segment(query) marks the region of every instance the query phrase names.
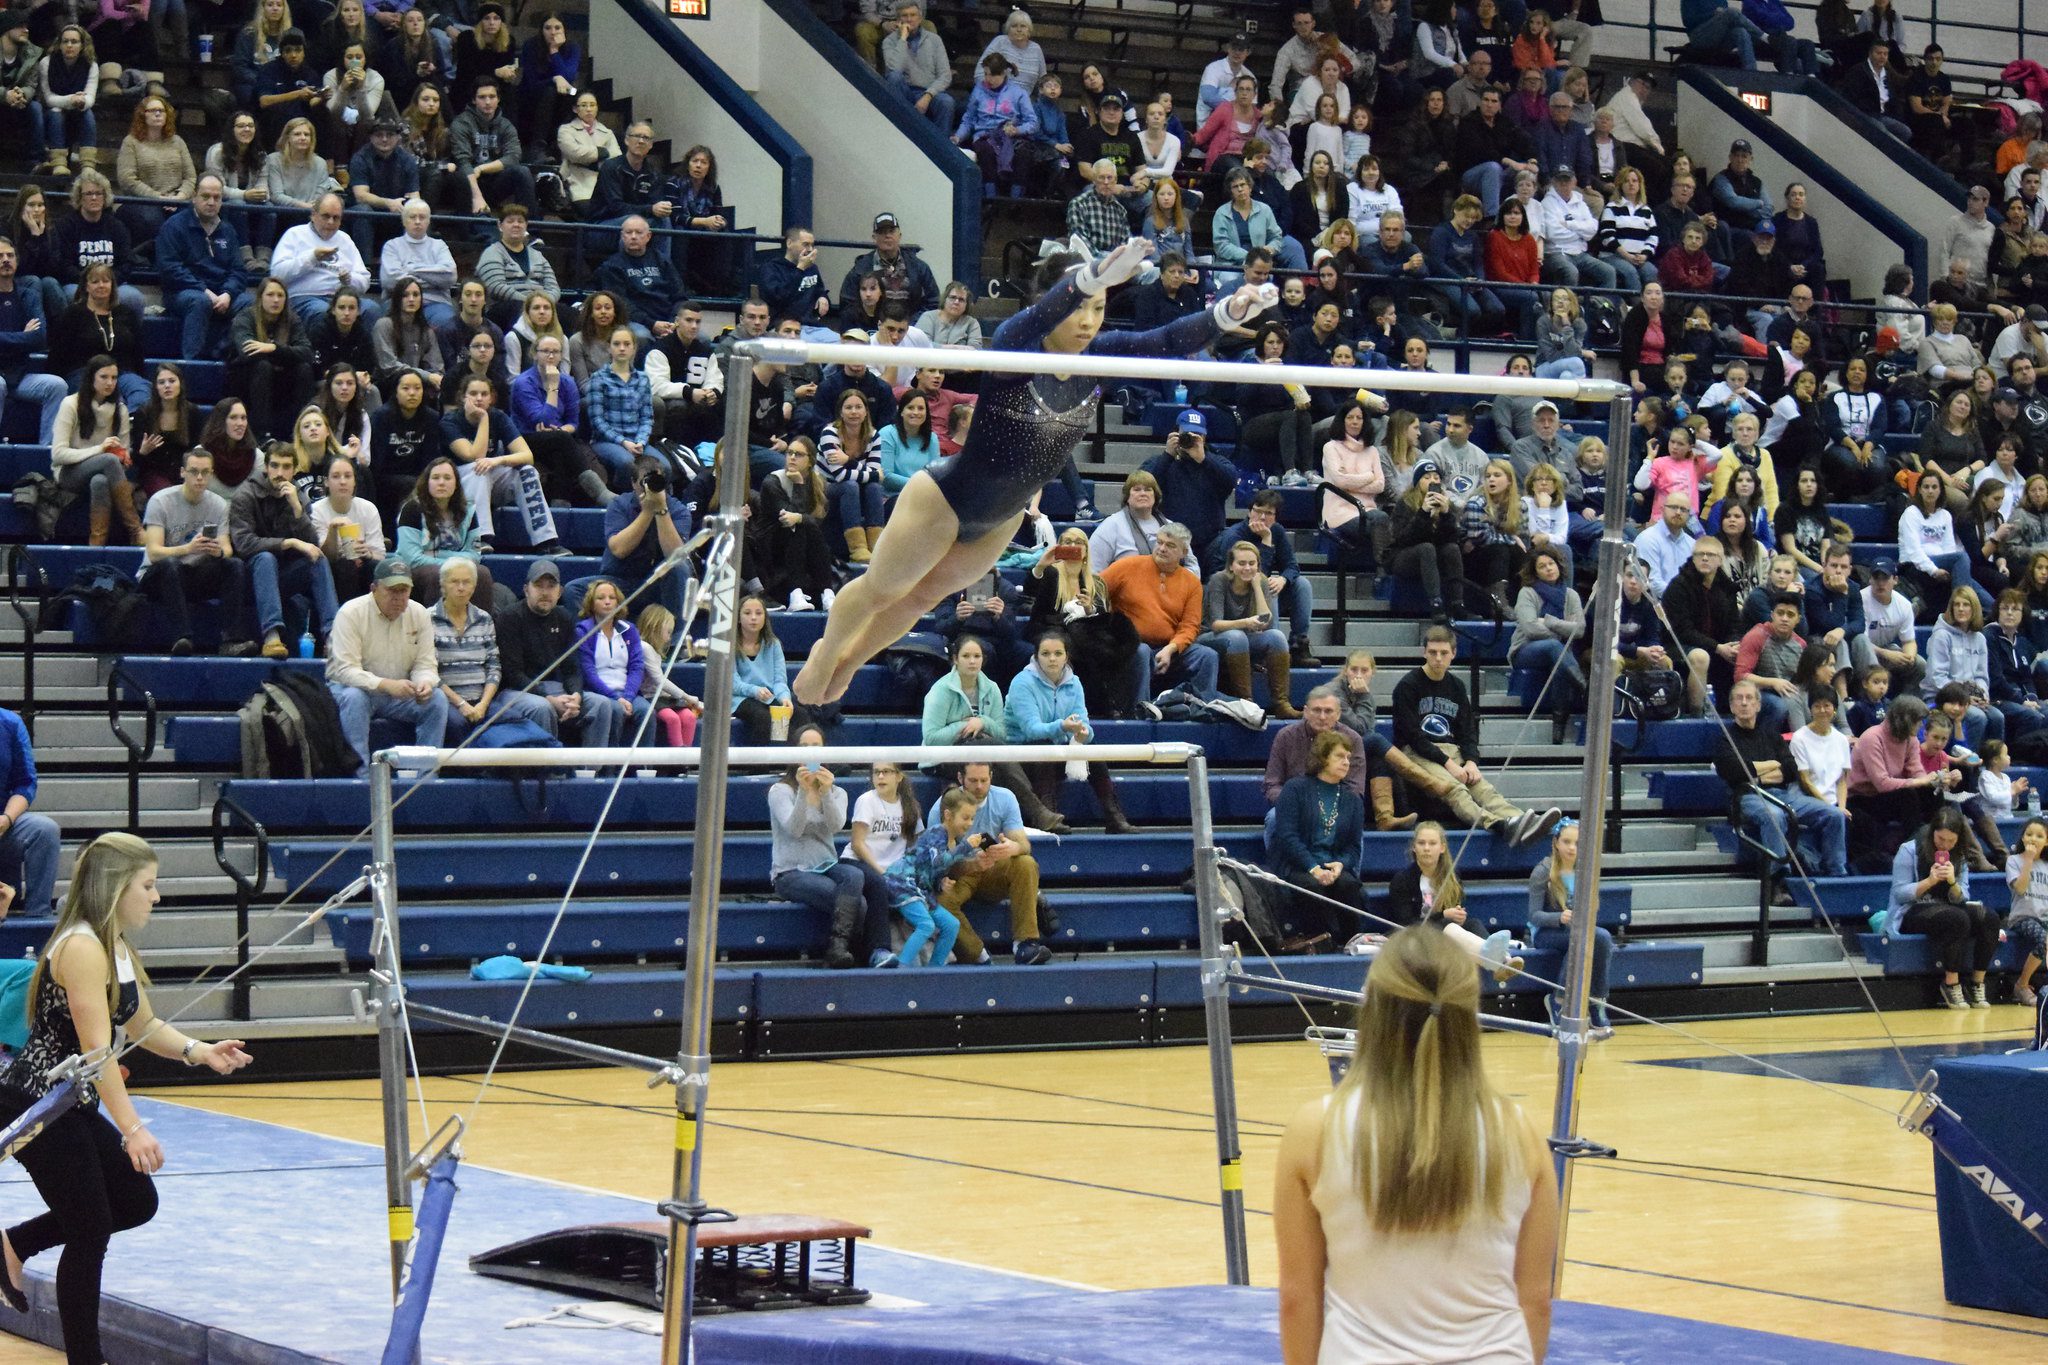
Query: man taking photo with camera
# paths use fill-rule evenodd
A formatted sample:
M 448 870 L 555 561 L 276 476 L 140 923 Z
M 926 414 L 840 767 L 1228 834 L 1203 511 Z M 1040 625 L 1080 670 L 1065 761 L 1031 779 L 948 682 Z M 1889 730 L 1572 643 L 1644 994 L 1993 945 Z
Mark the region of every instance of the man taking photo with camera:
M 1141 467 L 1158 481 L 1160 488 L 1157 516 L 1163 521 L 1177 521 L 1189 528 L 1196 546 L 1206 546 L 1221 534 L 1238 479 L 1238 469 L 1229 459 L 1208 450 L 1206 439 L 1207 415 L 1191 407 L 1180 414 L 1175 431 L 1168 436 L 1164 453 L 1151 458 Z
M 605 524 L 606 542 L 598 576 L 613 579 L 629 597 L 651 579 L 659 579 L 650 595 L 636 600 L 643 606 L 649 599 L 664 606 L 681 619 L 684 573 L 662 571 L 666 559 L 685 541 L 692 523 L 692 507 L 674 495 L 664 461 L 644 455 L 634 461 L 632 489 L 615 496 L 607 508 Z

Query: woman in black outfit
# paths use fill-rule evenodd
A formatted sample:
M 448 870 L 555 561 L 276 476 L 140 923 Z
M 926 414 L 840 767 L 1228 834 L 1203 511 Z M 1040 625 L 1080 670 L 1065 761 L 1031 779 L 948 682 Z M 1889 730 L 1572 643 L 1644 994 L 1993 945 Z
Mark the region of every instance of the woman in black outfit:
M 1462 517 L 1453 498 L 1444 490 L 1441 474 L 1434 462 L 1426 459 L 1417 462 L 1409 490 L 1394 506 L 1390 529 L 1391 569 L 1395 576 L 1418 583 L 1427 599 L 1429 614 L 1440 623 L 1450 620 L 1445 591 L 1464 580 Z
M 1388 182 L 1401 186 L 1410 226 L 1441 222 L 1443 201 L 1458 183 L 1455 158 L 1456 122 L 1447 113 L 1445 93 L 1440 89 L 1430 89 L 1412 115 L 1393 124 L 1382 159 Z
M 758 507 L 748 526 L 749 552 L 768 599 L 783 603 L 799 592 L 815 606 L 821 605 L 822 593 L 834 583 L 833 559 L 823 531 L 826 509 L 823 480 L 817 471 L 815 449 L 808 437 L 796 437 L 789 442 L 783 469 L 762 480 Z
M 426 399 L 425 387 L 417 373 L 404 372 L 397 378 L 392 398 L 372 414 L 369 461 L 376 489 L 375 504 L 391 514 L 410 496 L 426 465 L 443 450 L 439 412 Z
M 135 309 L 118 301 L 118 282 L 113 266 L 99 263 L 85 269 L 82 288 L 65 309 L 50 322 L 48 369 L 75 385 L 78 373 L 93 355 L 111 355 L 120 367 L 119 391 L 123 403 L 131 412 L 148 402 L 151 393 L 141 335 L 141 318 Z
M 157 899 L 157 857 L 148 842 L 127 833 L 106 833 L 79 855 L 66 901 L 30 984 L 30 1040 L 0 1080 L 0 1122 L 12 1123 L 52 1088 L 46 1072 L 70 1058 L 111 1047 L 117 1025 L 129 1042 L 159 1056 L 230 1075 L 252 1061 L 238 1039 L 205 1043 L 156 1018 L 144 990 L 149 980 L 126 939 L 145 928 Z M 164 1165 L 164 1148 L 137 1113 L 118 1066 L 107 1065 L 83 1091 L 82 1101 L 51 1122 L 17 1157 L 48 1205 L 47 1212 L 7 1229 L 1 1238 L 0 1295 L 17 1313 L 29 1310 L 21 1274 L 24 1261 L 61 1246 L 56 1293 L 67 1359 L 73 1365 L 102 1365 L 106 1358 L 99 1331 L 102 1268 L 111 1235 L 149 1222 L 158 1207 L 151 1175 Z M 0 889 L 0 913 L 13 894 Z
M 226 388 L 245 397 L 258 440 L 276 439 L 282 434 L 280 422 L 295 413 L 312 386 L 313 359 L 311 349 L 288 302 L 286 286 L 273 276 L 258 283 L 254 301 L 237 313 L 231 324 Z
M 356 289 L 344 286 L 334 293 L 329 310 L 306 326 L 305 334 L 313 355 L 314 374 L 323 374 L 339 363 L 347 363 L 355 372 L 371 408 L 382 402 L 374 383 L 377 370 L 372 327 L 362 322 L 362 298 Z
M 1303 475 L 1320 465 L 1320 452 L 1312 441 L 1314 414 L 1304 392 L 1299 402 L 1290 387 L 1273 384 L 1245 383 L 1237 386 L 1234 402 L 1240 424 L 1239 453 L 1250 465 L 1275 475 Z M 1284 324 L 1275 320 L 1259 327 L 1246 362 L 1253 364 L 1284 364 L 1289 334 Z

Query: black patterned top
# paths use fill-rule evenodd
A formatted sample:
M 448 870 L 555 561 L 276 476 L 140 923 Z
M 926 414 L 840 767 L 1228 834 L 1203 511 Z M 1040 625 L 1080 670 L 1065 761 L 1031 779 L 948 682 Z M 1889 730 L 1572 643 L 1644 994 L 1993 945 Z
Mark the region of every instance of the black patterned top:
M 0 1079 L 0 1085 L 38 1099 L 53 1087 L 47 1078 L 48 1071 L 83 1051 L 68 1002 L 68 993 L 46 975 L 32 1010 L 29 1041 Z M 133 961 L 125 943 L 116 943 L 116 969 L 120 993 L 112 1022 L 117 1030 L 136 1015 L 141 1003 Z M 99 1103 L 97 1086 L 86 1085 L 80 1104 L 88 1108 Z M 80 934 L 92 937 L 92 930 L 81 923 L 68 931 L 64 937 Z M 53 954 L 59 940 L 53 941 L 45 953 Z

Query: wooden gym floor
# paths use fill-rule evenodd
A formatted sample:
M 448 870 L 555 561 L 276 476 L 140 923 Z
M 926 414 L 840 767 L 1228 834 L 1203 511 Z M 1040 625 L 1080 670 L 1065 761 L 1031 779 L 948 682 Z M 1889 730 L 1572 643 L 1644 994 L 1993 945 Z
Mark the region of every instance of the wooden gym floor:
M 1205 1051 L 1181 1048 L 730 1065 L 716 1069 L 705 1161 L 707 1199 L 736 1210 L 816 1212 L 866 1221 L 884 1245 L 1112 1289 L 1220 1281 L 1222 1271 Z M 1622 1160 L 1579 1165 L 1567 1253 L 1567 1297 L 1965 1363 L 2040 1354 L 2048 1322 L 1957 1308 L 1941 1299 L 1929 1145 L 1879 1114 L 1790 1079 L 1643 1063 L 1722 1055 L 1664 1030 L 1635 1026 L 1594 1050 L 1583 1090 L 1581 1131 L 1620 1150 Z M 655 1200 L 668 1195 L 670 1110 L 635 1074 L 584 1070 L 507 1074 L 495 1083 L 465 1147 L 470 1162 Z M 1285 1117 L 1329 1084 L 1324 1062 L 1307 1043 L 1240 1046 L 1237 1061 L 1254 1283 L 1272 1284 L 1271 1162 Z M 380 1126 L 374 1082 L 184 1087 L 165 1099 L 373 1143 Z M 1867 1054 L 1899 1077 L 1880 1024 L 1867 1013 L 1692 1024 L 1702 1037 L 1741 1052 Z M 1886 1020 L 1907 1046 L 2022 1038 L 2026 1014 L 2011 1005 L 1985 1012 L 1894 1012 Z M 1547 1129 L 1555 1074 L 1552 1048 L 1525 1036 L 1488 1035 L 1492 1074 Z M 435 1123 L 474 1097 L 473 1081 L 431 1079 L 426 1100 Z M 0 1362 L 57 1360 L 57 1355 L 0 1337 Z M 1895 1111 L 1903 1091 L 1863 1085 L 1848 1090 Z

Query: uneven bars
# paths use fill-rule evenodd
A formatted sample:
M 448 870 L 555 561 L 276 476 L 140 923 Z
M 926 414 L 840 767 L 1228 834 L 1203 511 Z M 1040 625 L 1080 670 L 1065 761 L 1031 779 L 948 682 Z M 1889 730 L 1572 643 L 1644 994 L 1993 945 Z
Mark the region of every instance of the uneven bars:
M 1045 763 L 1079 760 L 1157 765 L 1183 765 L 1201 746 L 1181 743 L 1143 745 L 999 745 L 789 746 L 730 749 L 726 761 L 733 766 L 780 769 L 807 763 L 853 765 L 911 760 L 921 764 L 1018 762 Z M 701 764 L 702 749 L 661 747 L 633 748 L 454 750 L 408 745 L 380 751 L 374 758 L 398 768 L 527 768 L 640 767 L 693 769 Z
M 1561 398 L 1590 402 L 1609 402 L 1631 392 L 1617 381 L 1592 379 L 1552 380 L 1517 376 L 1296 365 L 1269 365 L 1209 360 L 1067 354 L 1039 350 L 1024 352 L 813 343 L 783 337 L 740 342 L 734 350 L 760 361 L 790 365 L 829 364 L 927 368 L 1138 379 L 1170 382 L 1203 380 L 1228 384 L 1297 384 L 1313 387 L 1431 392 L 1475 397 L 1517 396 Z

